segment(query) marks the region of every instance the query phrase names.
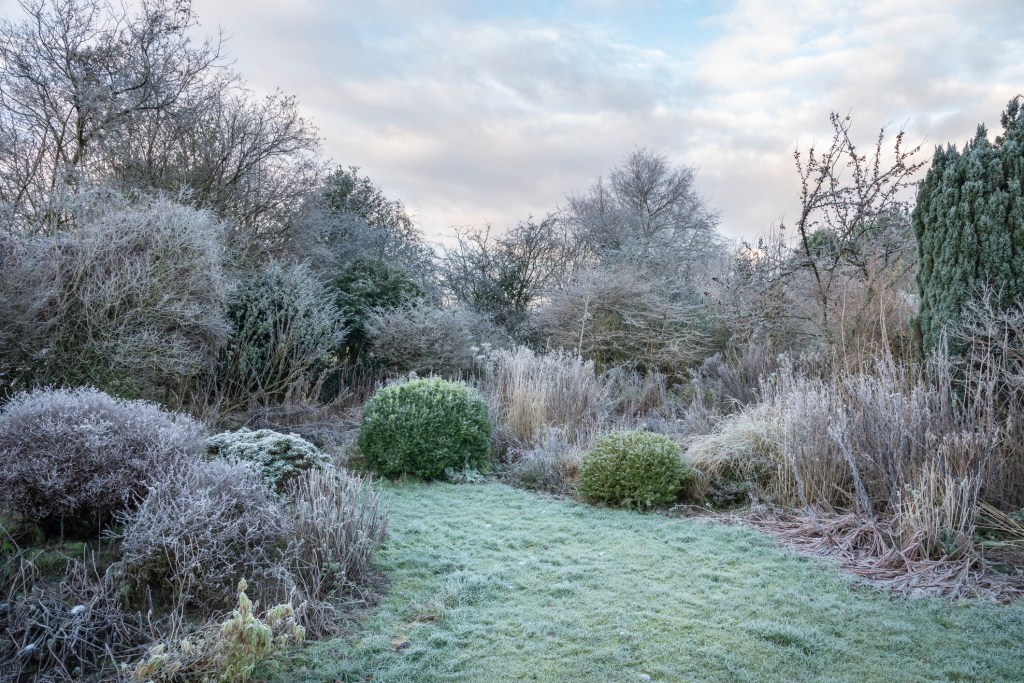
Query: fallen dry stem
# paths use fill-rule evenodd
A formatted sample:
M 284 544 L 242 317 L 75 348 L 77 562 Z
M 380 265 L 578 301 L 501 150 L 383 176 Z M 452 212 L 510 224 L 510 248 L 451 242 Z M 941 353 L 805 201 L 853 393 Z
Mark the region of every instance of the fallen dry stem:
M 876 523 L 857 513 L 811 515 L 805 511 L 786 512 L 779 509 L 760 506 L 737 519 L 754 527 L 796 550 L 835 561 L 841 569 L 875 586 L 909 597 L 936 597 L 955 599 L 974 597 L 1009 602 L 1024 596 L 1024 579 L 994 572 L 973 552 L 957 558 L 926 559 L 920 553 L 920 543 L 914 538 L 904 544 L 893 543 L 898 536 L 891 527 L 892 523 Z

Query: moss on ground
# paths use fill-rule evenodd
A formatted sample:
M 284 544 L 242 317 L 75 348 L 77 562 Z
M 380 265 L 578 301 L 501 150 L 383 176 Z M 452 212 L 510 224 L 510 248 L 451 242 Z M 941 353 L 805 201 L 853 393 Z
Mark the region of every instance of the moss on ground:
M 1024 605 L 1005 607 L 976 602 L 952 604 L 936 600 L 904 601 L 855 584 L 826 563 L 781 549 L 753 531 L 698 519 L 681 519 L 596 508 L 540 496 L 498 484 L 470 485 L 391 485 L 391 535 L 377 562 L 391 580 L 384 601 L 344 638 L 311 645 L 290 661 L 278 663 L 275 681 L 487 681 L 1019 681 L 1024 660 Z

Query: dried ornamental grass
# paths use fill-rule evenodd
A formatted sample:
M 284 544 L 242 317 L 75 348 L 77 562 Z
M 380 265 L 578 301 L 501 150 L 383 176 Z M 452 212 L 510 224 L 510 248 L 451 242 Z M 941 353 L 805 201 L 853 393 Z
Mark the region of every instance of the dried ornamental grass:
M 319 636 L 335 633 L 339 626 L 338 605 L 342 606 L 359 587 L 369 581 L 372 573 L 371 563 L 387 532 L 388 512 L 383 503 L 381 493 L 373 488 L 369 477 L 360 478 L 339 470 L 318 468 L 305 471 L 287 486 L 292 541 L 288 556 L 295 583 L 307 604 L 306 623 L 311 632 Z

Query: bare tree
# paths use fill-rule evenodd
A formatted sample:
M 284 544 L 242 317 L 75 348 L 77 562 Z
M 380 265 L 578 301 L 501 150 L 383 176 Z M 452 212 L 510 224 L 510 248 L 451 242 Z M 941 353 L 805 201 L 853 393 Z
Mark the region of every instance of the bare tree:
M 674 276 L 694 276 L 702 264 L 721 255 L 723 242 L 717 231 L 718 217 L 696 190 L 694 169 L 688 166 L 672 165 L 665 154 L 638 147 L 626 156 L 620 164 L 609 172 L 607 180 L 599 177 L 587 192 L 568 197 L 567 218 L 592 261 L 619 260 L 648 263 L 652 269 Z
M 832 113 L 833 138 L 823 153 L 813 145 L 804 153 L 796 149 L 794 157 L 801 184 L 801 209 L 793 226 L 778 225 L 754 247 L 744 246 L 726 290 L 740 316 L 770 335 L 781 346 L 811 342 L 820 343 L 830 352 L 865 354 L 897 342 L 903 349 L 887 349 L 897 355 L 910 350 L 908 319 L 913 311 L 913 275 L 916 264 L 916 248 L 910 226 L 910 196 L 916 174 L 925 164 L 914 159 L 921 146 L 906 150 L 903 130 L 897 134 L 891 150 L 884 149 L 885 129 L 880 130 L 871 154 L 862 154 L 850 137 L 851 118 Z
M 489 228 L 464 230 L 458 233 L 456 246 L 446 251 L 442 260 L 441 277 L 446 290 L 459 302 L 491 317 L 494 321 L 513 333 L 520 331 L 531 309 L 544 293 L 565 281 L 575 262 L 577 254 L 575 245 L 557 217 L 550 215 L 539 222 L 529 218 L 503 234 L 494 236 Z
M 226 66 L 219 39 L 196 42 L 190 35 L 197 23 L 189 0 L 146 0 L 135 10 L 103 0 L 24 0 L 22 19 L 0 21 L 0 200 L 25 230 L 40 231 L 54 227 L 53 200 L 61 194 L 73 193 L 84 183 L 115 181 L 130 189 L 158 189 L 185 194 L 188 202 L 234 220 L 239 245 L 273 240 L 288 214 L 316 181 L 318 140 L 315 130 L 299 116 L 294 99 L 277 93 L 257 102 L 243 87 L 237 75 Z
M 805 157 L 798 149 L 793 153 L 801 183 L 801 212 L 795 224 L 799 245 L 799 256 L 794 265 L 810 270 L 815 282 L 815 294 L 821 306 L 822 329 L 829 327 L 829 298 L 838 273 L 848 264 L 866 277 L 870 276 L 870 260 L 880 258 L 882 267 L 896 266 L 906 269 L 914 249 L 909 223 L 910 205 L 907 191 L 914 183 L 914 177 L 926 162 L 912 160 L 922 147 L 904 150 L 904 131 L 899 130 L 893 145 L 891 166 L 883 167 L 885 128 L 880 129 L 872 156 L 861 155 L 850 137 L 851 118 L 832 113 L 830 117 L 834 132 L 830 147 L 820 155 L 812 144 Z

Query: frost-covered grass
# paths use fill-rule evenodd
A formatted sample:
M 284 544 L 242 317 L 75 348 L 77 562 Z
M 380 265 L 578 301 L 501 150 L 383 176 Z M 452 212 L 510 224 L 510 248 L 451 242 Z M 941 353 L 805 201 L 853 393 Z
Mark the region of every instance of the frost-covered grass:
M 1024 606 L 1001 607 L 982 603 L 951 604 L 932 600 L 907 602 L 861 587 L 822 562 L 781 549 L 753 531 L 712 522 L 597 508 L 544 497 L 497 484 L 467 485 L 391 485 L 391 534 L 377 560 L 391 582 L 382 603 L 344 638 L 312 645 L 294 659 L 282 663 L 276 681 L 691 681 L 1020 681 L 1024 657 Z

